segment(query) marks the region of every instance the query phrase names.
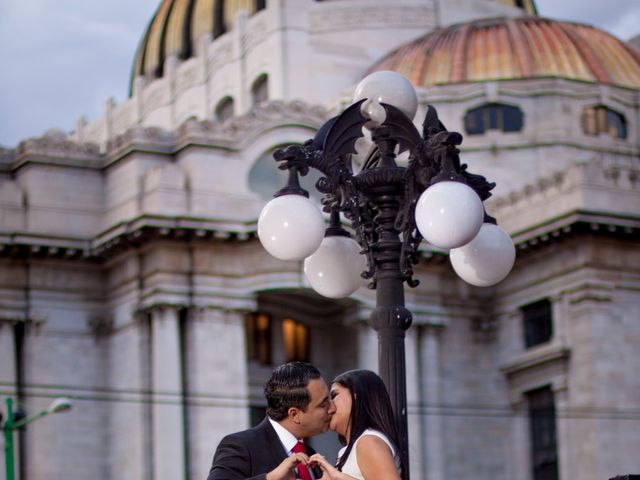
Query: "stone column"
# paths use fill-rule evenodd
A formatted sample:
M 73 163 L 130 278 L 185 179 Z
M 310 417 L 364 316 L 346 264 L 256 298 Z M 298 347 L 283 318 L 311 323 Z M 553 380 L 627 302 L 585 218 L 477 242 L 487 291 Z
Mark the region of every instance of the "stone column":
M 571 433 L 571 424 L 573 420 L 565 414 L 569 408 L 568 390 L 566 385 L 557 385 L 553 384 L 553 389 L 556 414 L 556 439 L 558 459 L 558 472 L 561 479 L 567 479 L 578 478 L 576 475 L 572 476 L 571 461 L 573 457 L 571 450 L 573 445 Z
M 529 423 L 528 406 L 525 397 L 520 395 L 511 403 L 512 413 L 510 455 L 511 461 L 509 465 L 510 469 L 507 473 L 508 478 L 520 478 L 523 480 L 529 480 L 532 474 L 531 457 L 530 428 Z
M 440 342 L 439 337 L 440 327 L 425 325 L 420 327 L 418 340 L 419 344 L 419 363 L 421 370 L 421 380 L 420 384 L 423 409 L 422 421 L 423 455 L 426 466 L 426 478 L 430 480 L 445 480 L 442 416 L 442 396 L 440 386 Z
M 419 333 L 420 325 L 414 325 L 406 331 L 405 344 L 406 372 L 407 394 L 407 417 L 408 425 L 410 477 L 413 480 L 423 480 L 425 471 L 424 452 L 424 438 L 422 426 L 422 421 L 424 413 L 422 402 L 422 398 L 421 383 L 423 379 L 420 362 Z
M 249 424 L 248 376 L 245 340 L 244 313 L 215 308 L 196 308 L 190 320 L 187 335 L 186 359 L 190 401 L 189 408 L 190 478 L 203 479 L 207 477 L 215 449 L 223 436 L 247 428 Z
M 358 368 L 368 369 L 376 372 L 378 371 L 377 354 L 378 348 L 377 333 L 367 324 L 363 323 L 358 325 L 357 345 L 358 359 Z
M 14 399 L 14 410 L 16 407 L 15 401 L 16 397 L 16 382 L 17 380 L 15 359 L 16 361 L 13 327 L 13 323 L 8 320 L 0 319 L 0 388 L 14 393 L 0 397 L 0 410 L 3 416 L 3 424 L 6 419 L 6 406 L 5 397 L 10 396 Z M 18 467 L 19 467 L 18 456 L 19 444 L 17 435 L 14 435 L 14 466 L 16 475 L 19 475 Z M 5 480 L 4 453 L 4 438 L 2 438 L 2 465 L 0 468 L 0 480 Z
M 162 307 L 152 310 L 151 331 L 151 353 L 152 405 L 152 448 L 153 476 L 154 480 L 179 480 L 185 478 L 185 468 L 184 447 L 185 443 L 182 401 L 182 388 L 180 332 L 178 310 L 171 307 Z

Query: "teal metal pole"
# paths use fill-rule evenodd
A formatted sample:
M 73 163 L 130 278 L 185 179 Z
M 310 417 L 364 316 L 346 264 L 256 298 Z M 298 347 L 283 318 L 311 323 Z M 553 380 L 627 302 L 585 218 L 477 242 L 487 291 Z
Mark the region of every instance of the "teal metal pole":
M 6 474 L 6 480 L 14 480 L 14 459 L 13 436 L 14 425 L 13 424 L 13 407 L 11 398 L 6 398 L 7 412 L 7 419 L 3 428 L 5 436 L 5 452 Z

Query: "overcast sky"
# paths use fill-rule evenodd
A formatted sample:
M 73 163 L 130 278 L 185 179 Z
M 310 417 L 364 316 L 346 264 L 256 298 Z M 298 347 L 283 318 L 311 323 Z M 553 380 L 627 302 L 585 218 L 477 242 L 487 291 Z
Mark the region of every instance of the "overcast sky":
M 0 145 L 13 147 L 22 139 L 40 135 L 50 128 L 58 128 L 67 131 L 73 130 L 77 119 L 84 114 L 90 121 L 100 115 L 106 98 L 113 97 L 119 103 L 127 98 L 131 66 L 136 47 L 143 32 L 160 0 L 0 0 L 0 53 L 2 60 L 0 75 Z M 540 15 L 554 18 L 588 23 L 604 29 L 625 40 L 640 33 L 640 0 L 536 0 Z

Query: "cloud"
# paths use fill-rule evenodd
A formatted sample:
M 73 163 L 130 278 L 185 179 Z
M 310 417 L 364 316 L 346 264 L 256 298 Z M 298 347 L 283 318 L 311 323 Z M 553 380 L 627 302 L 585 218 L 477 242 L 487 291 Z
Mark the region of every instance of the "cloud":
M 5 67 L 0 84 L 0 145 L 14 146 L 19 140 L 32 136 L 36 136 L 53 127 L 68 131 L 73 130 L 76 120 L 83 115 L 93 119 L 99 115 L 107 98 L 114 97 L 119 101 L 126 99 L 132 62 L 139 41 L 157 5 L 158 0 L 111 0 L 107 2 L 72 0 L 4 0 L 0 9 L 0 43 Z
M 561 20 L 569 20 L 596 26 L 609 32 L 624 40 L 640 33 L 640 2 L 636 0 L 611 0 L 607 1 L 597 0 L 535 0 L 540 15 Z
M 137 44 L 161 0 L 0 0 L 0 46 L 4 68 L 0 77 L 0 145 L 13 146 L 26 137 L 40 135 L 53 126 L 68 131 L 73 129 L 77 119 L 83 114 L 92 120 L 100 115 L 106 98 L 115 97 L 117 103 L 127 99 L 130 73 Z M 624 39 L 640 33 L 640 0 L 535 0 L 541 15 L 564 20 L 573 20 L 599 26 Z

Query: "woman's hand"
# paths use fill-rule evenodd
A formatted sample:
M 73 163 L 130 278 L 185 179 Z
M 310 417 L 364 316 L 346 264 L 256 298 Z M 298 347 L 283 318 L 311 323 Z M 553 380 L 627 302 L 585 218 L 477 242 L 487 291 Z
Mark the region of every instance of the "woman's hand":
M 282 461 L 280 465 L 266 475 L 266 480 L 295 480 L 295 469 L 299 464 L 308 465 L 310 460 L 306 454 L 301 452 L 292 454 Z
M 351 476 L 343 473 L 338 470 L 331 464 L 320 454 L 316 453 L 310 457 L 309 462 L 309 466 L 314 467 L 315 465 L 319 466 L 323 473 L 322 480 L 356 480 Z

